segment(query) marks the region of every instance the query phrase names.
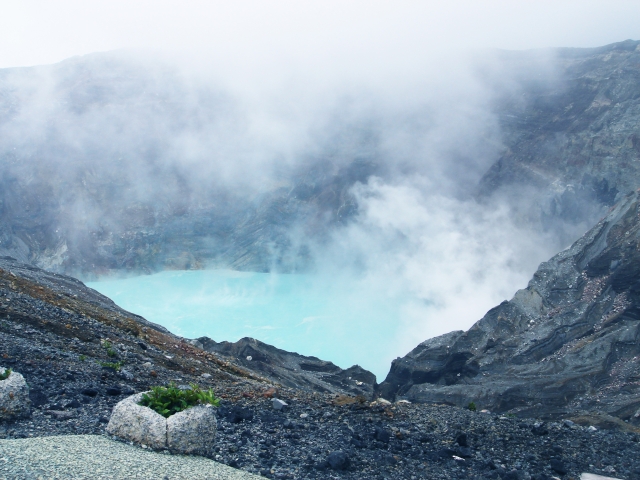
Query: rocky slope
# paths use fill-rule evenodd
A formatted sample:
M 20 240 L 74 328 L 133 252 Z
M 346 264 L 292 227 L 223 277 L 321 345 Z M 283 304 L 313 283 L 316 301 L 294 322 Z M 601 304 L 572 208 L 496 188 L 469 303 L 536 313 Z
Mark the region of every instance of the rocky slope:
M 114 405 L 126 396 L 172 380 L 180 385 L 195 382 L 213 388 L 222 401 L 219 410 L 214 460 L 273 479 L 450 479 L 499 479 L 549 480 L 553 477 L 577 478 L 583 471 L 630 479 L 640 476 L 640 464 L 636 454 L 640 437 L 634 426 L 609 424 L 613 431 L 588 426 L 597 418 L 583 419 L 584 426 L 567 421 L 547 423 L 442 405 L 372 402 L 359 395 L 317 392 L 311 389 L 341 391 L 330 378 L 317 378 L 318 370 L 336 371 L 328 362 L 284 352 L 248 339 L 233 344 L 199 340 L 204 348 L 224 351 L 228 358 L 250 354 L 257 359 L 243 362 L 262 374 L 279 375 L 288 383 L 300 382 L 303 388 L 291 388 L 273 383 L 217 354 L 202 349 L 116 306 L 108 299 L 71 278 L 46 272 L 7 258 L 0 258 L 0 366 L 9 367 L 24 375 L 31 388 L 32 416 L 11 422 L 0 420 L 0 440 L 62 434 L 105 434 L 105 425 Z M 310 365 L 314 376 L 306 381 L 295 379 L 295 369 L 283 375 L 287 366 L 296 368 Z M 29 472 L 17 474 L 11 463 L 0 462 L 0 474 L 15 478 L 32 478 Z M 289 405 L 281 410 L 273 408 L 274 395 Z
M 9 257 L 0 257 L 0 330 L 8 336 L 4 345 L 5 363 L 10 366 L 21 358 L 46 359 L 51 335 L 55 337 L 58 349 L 69 350 L 62 357 L 88 363 L 82 364 L 100 371 L 99 364 L 104 363 L 124 369 L 133 378 L 133 372 L 149 378 L 157 377 L 159 368 L 190 371 L 192 381 L 203 373 L 214 375 L 208 368 L 214 368 L 221 379 L 226 366 L 231 379 L 233 375 L 315 391 L 319 391 L 342 395 L 349 394 L 371 396 L 376 376 L 357 366 L 343 370 L 329 362 L 280 350 L 252 339 L 244 339 L 234 344 L 226 342 L 217 343 L 205 337 L 197 340 L 188 340 L 175 336 L 162 327 L 120 308 L 107 298 L 73 278 L 48 272 L 17 261 Z M 232 363 L 219 354 L 234 358 Z M 255 361 L 246 360 L 249 355 L 254 355 Z M 176 357 L 177 351 L 188 354 Z M 18 338 L 20 345 L 12 348 Z M 16 353 L 26 347 L 28 352 Z M 206 361 L 214 363 L 205 368 Z
M 625 197 L 593 228 L 569 248 L 541 265 L 526 289 L 518 291 L 514 297 L 491 310 L 467 332 L 457 331 L 425 341 L 404 357 L 395 360 L 388 376 L 379 387 L 379 394 L 388 399 L 405 399 L 421 402 L 440 402 L 462 406 L 474 402 L 481 408 L 527 416 L 566 417 L 595 412 L 604 412 L 633 424 L 640 424 L 640 200 L 638 192 Z
M 234 343 L 224 341 L 218 343 L 207 337 L 202 337 L 190 342 L 206 351 L 213 352 L 232 359 L 233 363 L 288 387 L 306 389 L 312 391 L 328 393 L 349 394 L 370 399 L 377 384 L 375 375 L 357 365 L 344 370 L 330 362 L 285 351 L 251 338 L 244 338 Z

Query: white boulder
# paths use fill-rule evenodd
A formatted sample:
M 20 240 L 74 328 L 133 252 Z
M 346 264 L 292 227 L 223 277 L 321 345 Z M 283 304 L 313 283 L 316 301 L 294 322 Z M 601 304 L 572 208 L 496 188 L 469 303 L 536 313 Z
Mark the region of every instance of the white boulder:
M 12 371 L 6 380 L 0 380 L 0 420 L 13 420 L 15 419 L 29 417 L 31 413 L 31 401 L 29 397 L 29 388 L 23 376 L 16 372 Z M 0 367 L 0 373 L 4 374 L 7 369 Z
M 107 432 L 130 441 L 148 446 L 154 448 L 167 448 L 167 432 L 166 419 L 161 415 L 150 408 L 144 406 L 138 405 L 142 398 L 143 392 L 129 397 L 116 404 L 107 427 Z
M 214 408 L 210 405 L 198 405 L 173 415 L 166 419 L 167 431 L 167 445 L 172 450 L 187 454 L 191 454 L 204 455 L 212 451 L 215 441 L 215 435 L 217 428 L 217 420 L 215 415 Z

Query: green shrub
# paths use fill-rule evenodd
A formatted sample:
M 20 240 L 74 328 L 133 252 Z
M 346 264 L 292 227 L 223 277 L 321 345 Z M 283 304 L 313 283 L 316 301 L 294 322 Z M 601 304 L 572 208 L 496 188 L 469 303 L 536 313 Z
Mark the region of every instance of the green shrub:
M 476 411 L 477 409 L 476 404 L 474 402 L 470 402 L 467 408 L 471 411 Z
M 105 349 L 107 354 L 109 357 L 113 357 L 117 355 L 117 353 L 112 347 L 112 345 L 110 341 L 106 340 L 102 343 L 102 345 Z
M 6 370 L 2 373 L 0 373 L 0 380 L 4 380 L 8 378 L 11 374 L 11 369 L 4 369 Z
M 87 358 L 86 355 L 82 354 L 80 355 L 79 356 L 79 360 L 84 362 L 86 359 Z
M 124 361 L 112 362 L 106 362 L 98 361 L 98 365 L 99 364 L 103 367 L 113 368 L 115 370 L 119 372 L 124 365 Z
M 216 398 L 212 389 L 202 390 L 197 384 L 191 384 L 191 389 L 187 390 L 181 390 L 172 382 L 166 387 L 157 386 L 151 388 L 151 392 L 143 395 L 139 405 L 145 406 L 150 408 L 166 418 L 174 414 L 200 404 L 208 404 L 218 407 L 221 399 Z

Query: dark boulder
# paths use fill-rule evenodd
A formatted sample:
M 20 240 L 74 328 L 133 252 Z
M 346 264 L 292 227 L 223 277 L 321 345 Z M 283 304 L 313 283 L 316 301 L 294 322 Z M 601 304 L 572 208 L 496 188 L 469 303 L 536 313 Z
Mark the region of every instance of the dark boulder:
M 349 468 L 350 464 L 350 459 L 346 452 L 340 451 L 335 451 L 331 453 L 327 458 L 327 462 L 332 469 L 337 470 L 345 470 Z

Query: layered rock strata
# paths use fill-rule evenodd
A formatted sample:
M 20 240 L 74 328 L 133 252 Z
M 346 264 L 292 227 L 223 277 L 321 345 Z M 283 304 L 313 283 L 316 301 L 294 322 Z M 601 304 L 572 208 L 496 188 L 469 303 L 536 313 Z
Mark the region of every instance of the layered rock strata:
M 589 228 L 623 195 L 632 192 L 640 183 L 640 42 L 628 40 L 600 47 L 587 49 L 563 48 L 545 51 L 503 52 L 499 57 L 506 72 L 527 72 L 516 89 L 500 88 L 495 108 L 503 134 L 504 151 L 479 182 L 480 197 L 506 197 L 517 214 L 531 224 L 556 231 L 564 229 L 567 241 L 573 241 L 575 232 Z M 531 71 L 535 64 L 541 65 L 538 72 Z

